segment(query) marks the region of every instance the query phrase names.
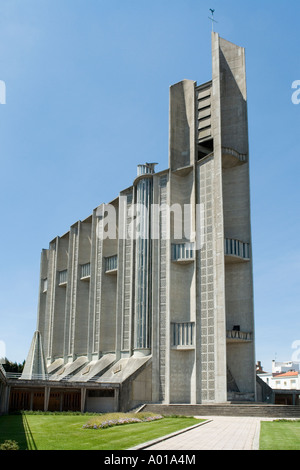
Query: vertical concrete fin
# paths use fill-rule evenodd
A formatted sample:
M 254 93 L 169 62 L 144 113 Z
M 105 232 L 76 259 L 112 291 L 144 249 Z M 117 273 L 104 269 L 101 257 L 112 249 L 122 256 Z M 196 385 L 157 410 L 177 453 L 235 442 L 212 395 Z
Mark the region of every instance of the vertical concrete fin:
M 195 158 L 195 127 L 196 123 L 195 112 L 195 82 L 190 80 L 184 80 L 170 87 L 170 108 L 169 151 L 169 167 L 173 170 L 194 164 Z
M 21 378 L 24 379 L 35 379 L 33 378 L 46 379 L 47 369 L 43 348 L 41 335 L 39 331 L 36 331 L 34 334 L 24 368 Z
M 222 133 L 222 146 L 232 148 L 241 154 L 248 154 L 248 128 L 247 105 L 246 71 L 245 60 L 245 49 L 229 42 L 222 38 L 219 38 L 219 56 L 220 78 L 221 119 Z
M 48 277 L 48 267 L 49 249 L 43 249 L 41 253 L 40 264 L 40 280 L 39 297 L 38 308 L 37 323 L 36 330 L 43 332 L 45 328 L 46 302 L 46 297 Z
M 217 309 L 217 320 L 219 339 L 216 343 L 216 354 L 219 364 L 220 389 L 224 390 L 224 385 L 226 378 L 224 366 L 228 366 L 240 392 L 246 397 L 251 395 L 255 397 L 255 346 L 254 341 L 235 343 L 226 340 L 226 332 L 224 326 L 231 328 L 238 323 L 243 331 L 253 334 L 254 328 L 253 283 L 252 258 L 243 263 L 229 263 L 224 250 L 225 239 L 241 240 L 245 244 L 249 245 L 249 252 L 251 252 L 250 190 L 249 173 L 249 152 L 247 102 L 245 52 L 244 48 L 236 45 L 222 38 L 216 33 L 212 33 L 213 67 L 213 106 L 215 175 L 218 175 L 218 185 L 215 189 L 216 212 L 218 223 L 216 229 L 216 250 L 217 258 L 220 262 L 216 266 L 216 276 L 217 282 L 215 291 L 218 302 Z M 244 156 L 238 165 L 224 165 L 226 154 L 228 150 Z M 226 356 L 226 363 L 221 359 Z
M 220 36 L 216 33 L 212 33 L 212 127 L 214 139 L 213 183 L 213 206 L 215 221 L 213 233 L 214 261 L 214 284 L 215 318 L 215 340 L 214 344 L 215 370 L 215 402 L 226 402 L 227 398 L 227 385 L 226 381 L 227 377 L 226 362 L 226 312 L 225 289 L 224 241 L 224 220 L 222 170 L 222 145 L 221 92 L 220 47 Z

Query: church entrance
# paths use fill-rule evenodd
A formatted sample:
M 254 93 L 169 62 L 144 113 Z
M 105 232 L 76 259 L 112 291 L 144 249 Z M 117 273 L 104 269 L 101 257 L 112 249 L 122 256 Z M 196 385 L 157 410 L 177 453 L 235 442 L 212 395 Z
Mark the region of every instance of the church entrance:
M 45 392 L 44 388 L 36 389 L 22 389 L 16 388 L 11 390 L 10 395 L 9 412 L 22 411 L 22 410 L 43 411 L 45 410 Z M 54 390 L 50 392 L 47 411 L 81 411 L 81 394 L 79 390 Z

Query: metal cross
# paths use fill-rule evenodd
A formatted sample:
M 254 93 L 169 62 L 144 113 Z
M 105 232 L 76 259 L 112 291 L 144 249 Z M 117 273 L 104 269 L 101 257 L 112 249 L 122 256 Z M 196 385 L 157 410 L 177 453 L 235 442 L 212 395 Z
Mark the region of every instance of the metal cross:
M 214 31 L 214 23 L 219 23 L 214 19 L 214 15 L 215 9 L 210 9 L 211 13 L 212 13 L 212 17 L 208 17 L 212 22 L 212 31 Z

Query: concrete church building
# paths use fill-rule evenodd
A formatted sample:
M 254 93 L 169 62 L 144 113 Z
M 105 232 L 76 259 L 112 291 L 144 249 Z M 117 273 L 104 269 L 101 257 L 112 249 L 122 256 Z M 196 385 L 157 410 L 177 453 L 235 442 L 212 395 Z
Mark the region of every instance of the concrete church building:
M 74 223 L 68 232 L 50 242 L 49 248 L 42 251 L 41 274 L 37 327 L 19 386 L 23 383 L 44 387 L 43 402 L 44 409 L 63 409 L 62 394 L 75 393 L 69 408 L 91 411 L 127 410 L 144 403 L 186 404 L 224 403 L 235 400 L 256 401 L 253 294 L 249 182 L 249 159 L 245 59 L 244 50 L 212 33 L 212 81 L 199 85 L 193 80 L 184 80 L 170 87 L 169 168 L 156 174 L 154 163 L 141 164 L 131 187 L 120 191 L 119 196 L 108 204 L 99 206 L 85 220 Z M 15 401 L 19 391 L 15 388 Z

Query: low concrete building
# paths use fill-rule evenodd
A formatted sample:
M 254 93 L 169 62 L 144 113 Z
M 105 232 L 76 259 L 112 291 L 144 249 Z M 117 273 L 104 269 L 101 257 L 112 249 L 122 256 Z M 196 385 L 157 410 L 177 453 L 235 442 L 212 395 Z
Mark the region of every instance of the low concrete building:
M 235 400 L 255 401 L 255 350 L 249 180 L 249 159 L 245 55 L 244 50 L 212 33 L 212 81 L 198 85 L 194 80 L 184 80 L 170 87 L 169 168 L 155 174 L 155 163 L 141 164 L 131 187 L 122 190 L 114 200 L 98 207 L 84 220 L 74 223 L 64 235 L 56 237 L 42 253 L 37 328 L 21 379 L 13 383 L 10 408 L 17 409 L 24 398 L 28 407 L 41 406 L 46 409 L 78 408 L 91 411 L 126 410 L 143 403 L 222 403 Z M 22 386 L 27 395 L 20 396 Z

